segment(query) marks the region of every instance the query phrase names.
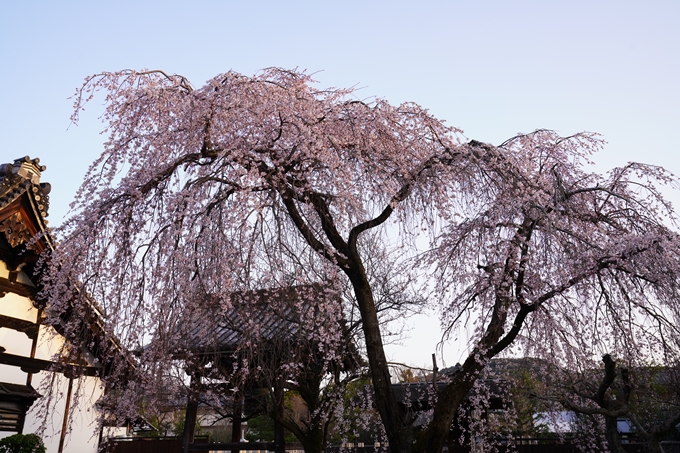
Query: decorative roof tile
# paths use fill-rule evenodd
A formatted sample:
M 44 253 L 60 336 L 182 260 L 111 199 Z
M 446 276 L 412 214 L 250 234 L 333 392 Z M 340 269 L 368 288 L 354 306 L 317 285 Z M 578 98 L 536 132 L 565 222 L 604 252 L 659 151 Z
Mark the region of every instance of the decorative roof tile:
M 36 209 L 36 213 L 41 221 L 46 223 L 45 219 L 48 215 L 50 184 L 40 182 L 41 172 L 46 170 L 46 166 L 40 165 L 38 158 L 32 159 L 28 156 L 13 160 L 13 163 L 0 164 L 0 209 L 4 208 L 19 198 L 26 193 L 31 199 L 33 205 Z

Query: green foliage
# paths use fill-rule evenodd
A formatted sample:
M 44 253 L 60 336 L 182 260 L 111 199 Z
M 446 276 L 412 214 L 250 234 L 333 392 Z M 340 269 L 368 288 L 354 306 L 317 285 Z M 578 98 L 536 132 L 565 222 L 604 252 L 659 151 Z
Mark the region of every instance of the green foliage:
M 261 415 L 250 419 L 247 422 L 248 427 L 245 435 L 245 439 L 252 442 L 259 441 L 271 442 L 274 441 L 274 420 L 266 415 Z M 298 441 L 292 433 L 287 430 L 284 430 L 285 442 L 296 442 Z
M 182 410 L 170 414 L 167 413 L 161 416 L 155 415 L 144 415 L 147 422 L 156 429 L 152 431 L 139 431 L 137 434 L 148 437 L 183 436 L 186 415 L 186 411 Z M 204 434 L 201 428 L 199 418 L 196 421 L 194 435 L 202 435 Z M 167 417 L 170 415 L 172 418 Z
M 149 424 L 155 428 L 155 430 L 145 431 L 140 431 L 136 433 L 144 437 L 152 437 L 150 438 L 162 437 L 170 435 L 172 430 L 172 422 L 160 417 L 157 415 L 153 415 L 145 417 Z
M 171 423 L 171 431 L 173 435 L 178 436 L 182 436 L 184 432 L 184 428 L 186 419 L 186 410 L 179 412 L 175 412 L 173 415 L 173 419 Z M 200 419 L 197 417 L 194 429 L 194 436 L 204 435 L 203 434 L 200 424 Z
M 510 394 L 515 412 L 515 425 L 513 430 L 515 435 L 524 436 L 538 437 L 549 434 L 549 429 L 547 424 L 542 422 L 541 418 L 536 419 L 535 415 L 542 412 L 541 402 L 532 396 L 544 392 L 544 384 L 537 378 L 537 374 L 532 372 L 532 370 L 519 368 L 509 373 L 513 383 Z
M 248 426 L 247 432 L 244 437 L 251 442 L 260 440 L 265 441 L 274 441 L 274 423 L 272 419 L 261 414 L 260 416 L 254 417 L 247 422 Z
M 42 440 L 37 434 L 16 434 L 0 440 L 0 453 L 45 453 L 46 449 Z
M 209 435 L 211 443 L 230 443 L 232 440 L 232 426 L 214 426 L 204 429 L 205 434 Z

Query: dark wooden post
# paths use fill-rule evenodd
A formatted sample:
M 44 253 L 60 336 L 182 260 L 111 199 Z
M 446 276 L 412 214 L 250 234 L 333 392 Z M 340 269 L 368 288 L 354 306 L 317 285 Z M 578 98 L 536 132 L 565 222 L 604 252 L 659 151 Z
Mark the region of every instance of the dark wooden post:
M 73 377 L 71 376 L 69 380 L 63 419 L 62 427 L 58 449 L 58 453 L 62 453 L 64 448 L 65 438 L 68 426 L 68 422 L 70 409 L 73 384 Z
M 275 403 L 274 409 L 276 413 L 274 420 L 274 433 L 275 453 L 285 453 L 285 438 L 283 425 L 277 421 L 284 418 L 284 392 L 283 379 L 279 378 L 276 382 L 274 391 Z
M 191 378 L 190 387 L 187 400 L 187 406 L 183 433 L 182 448 L 182 453 L 189 453 L 189 445 L 193 443 L 195 430 L 195 426 L 197 418 L 198 400 L 198 389 L 200 382 L 200 377 L 194 373 Z
M 285 453 L 285 440 L 284 429 L 282 425 L 276 420 L 274 420 L 274 433 L 275 453 Z
M 99 452 L 103 450 L 102 447 L 103 434 L 104 428 L 103 423 L 99 428 L 98 440 L 97 445 L 96 451 Z
M 239 443 L 241 439 L 242 435 L 242 409 L 243 411 L 241 393 L 237 391 L 234 394 L 234 398 L 232 420 L 232 443 Z M 239 447 L 235 447 L 230 451 L 233 453 L 239 453 L 242 449 Z

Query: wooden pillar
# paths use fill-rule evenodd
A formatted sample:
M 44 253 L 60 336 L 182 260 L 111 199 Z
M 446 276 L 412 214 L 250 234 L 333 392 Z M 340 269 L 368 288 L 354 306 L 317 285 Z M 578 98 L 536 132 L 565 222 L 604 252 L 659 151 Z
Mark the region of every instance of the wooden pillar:
M 195 430 L 195 426 L 197 418 L 198 400 L 198 389 L 200 382 L 200 377 L 197 375 L 192 375 L 190 384 L 190 388 L 187 400 L 187 405 L 183 435 L 182 446 L 182 453 L 189 453 L 189 444 L 193 443 Z
M 285 439 L 284 428 L 275 418 L 274 423 L 274 438 L 275 448 L 274 453 L 285 453 Z
M 99 427 L 98 439 L 96 451 L 98 452 L 102 451 L 102 444 L 104 427 L 102 423 L 102 426 Z
M 274 433 L 275 453 L 285 453 L 285 438 L 283 425 L 277 421 L 283 419 L 284 413 L 284 395 L 283 380 L 278 378 L 274 392 L 275 400 L 275 405 L 274 409 L 276 413 L 274 420 Z
M 101 452 L 105 450 L 102 447 L 104 429 L 105 425 L 105 420 L 99 428 L 99 433 L 97 447 L 96 452 Z M 109 392 L 109 385 L 105 385 L 104 389 L 103 390 L 103 396 L 106 396 Z M 108 435 L 107 437 L 107 443 L 108 441 Z M 108 447 L 107 449 L 106 451 L 108 451 Z
M 232 420 L 232 437 L 231 439 L 232 443 L 239 443 L 242 437 L 242 411 L 243 409 L 241 393 L 237 391 L 234 394 L 234 398 Z M 238 453 L 241 451 L 240 447 L 232 448 L 231 453 Z
M 71 402 L 71 398 L 74 379 L 72 375 L 69 379 L 63 420 L 62 427 L 58 449 L 58 453 L 62 453 L 64 448 L 66 432 L 67 432 L 69 415 Z

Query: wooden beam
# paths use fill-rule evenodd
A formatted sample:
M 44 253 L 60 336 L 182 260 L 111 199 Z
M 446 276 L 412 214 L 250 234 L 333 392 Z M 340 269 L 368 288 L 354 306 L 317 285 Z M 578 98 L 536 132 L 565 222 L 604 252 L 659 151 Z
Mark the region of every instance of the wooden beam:
M 30 373 L 36 373 L 42 371 L 49 371 L 57 369 L 64 369 L 73 371 L 76 375 L 81 374 L 87 376 L 99 376 L 103 370 L 102 368 L 72 364 L 60 364 L 51 361 L 21 356 L 0 352 L 0 364 L 2 364 L 19 367 L 25 372 Z
M 33 340 L 37 338 L 38 335 L 39 325 L 30 321 L 28 321 L 4 315 L 0 315 L 0 327 L 11 329 L 26 334 L 28 338 Z
M 8 279 L 0 276 L 0 297 L 4 297 L 8 293 L 14 293 L 26 297 L 33 299 L 37 295 L 38 289 L 32 286 L 16 282 L 12 282 Z

